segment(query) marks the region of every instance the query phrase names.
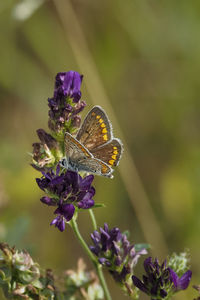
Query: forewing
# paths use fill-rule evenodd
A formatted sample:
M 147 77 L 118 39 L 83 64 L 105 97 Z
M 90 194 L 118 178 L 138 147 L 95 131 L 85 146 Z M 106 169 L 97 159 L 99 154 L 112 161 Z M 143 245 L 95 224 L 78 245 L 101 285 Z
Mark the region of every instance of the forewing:
M 118 139 L 114 139 L 112 140 L 106 144 L 95 149 L 91 150 L 91 152 L 95 158 L 97 158 L 101 160 L 110 166 L 114 166 L 118 165 L 121 155 L 123 151 L 123 147 L 122 142 Z
M 65 134 L 65 146 L 66 156 L 71 158 L 76 161 L 78 161 L 87 158 L 91 158 L 92 156 L 90 152 L 76 139 L 70 134 L 67 131 Z
M 96 106 L 94 107 L 93 107 L 84 120 L 82 125 L 76 137 L 80 142 L 82 144 L 89 150 L 91 151 L 91 150 L 103 145 L 112 139 L 112 131 L 111 124 L 106 114 L 101 107 L 97 106 Z
M 89 158 L 86 160 L 80 161 L 79 168 L 84 171 L 93 173 L 97 175 L 100 175 L 108 177 L 112 177 L 112 175 L 111 175 L 113 171 L 111 167 L 107 164 L 100 160 L 95 158 Z

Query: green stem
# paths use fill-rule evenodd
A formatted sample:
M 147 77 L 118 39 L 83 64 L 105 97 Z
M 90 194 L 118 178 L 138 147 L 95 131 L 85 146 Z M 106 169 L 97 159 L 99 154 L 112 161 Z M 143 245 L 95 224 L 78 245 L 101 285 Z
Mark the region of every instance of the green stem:
M 94 213 L 92 209 L 89 209 L 89 213 L 92 221 L 94 231 L 95 230 L 97 230 L 97 225 Z
M 71 226 L 74 231 L 75 234 L 82 246 L 85 250 L 91 260 L 95 265 L 96 267 L 97 261 L 95 257 L 87 245 L 80 233 L 77 223 L 73 217 L 72 220 L 69 222 Z
M 96 258 L 93 254 L 89 248 L 81 235 L 76 221 L 75 218 L 71 218 L 73 219 L 69 222 L 75 234 L 82 246 L 85 250 L 89 257 L 93 263 L 96 269 L 99 279 L 100 282 L 104 291 L 105 296 L 106 300 L 112 300 L 103 274 L 102 267 L 98 262 Z M 95 222 L 96 224 L 96 221 Z
M 97 275 L 98 273 L 99 280 L 103 288 L 105 296 L 107 300 L 112 300 L 111 296 L 106 283 L 103 273 L 102 268 L 102 264 L 101 266 L 98 262 L 95 267 L 96 267 Z

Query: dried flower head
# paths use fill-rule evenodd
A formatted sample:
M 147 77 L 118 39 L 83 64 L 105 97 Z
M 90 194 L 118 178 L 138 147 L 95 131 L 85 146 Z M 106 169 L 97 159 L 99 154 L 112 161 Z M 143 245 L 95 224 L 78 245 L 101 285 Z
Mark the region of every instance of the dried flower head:
M 28 252 L 24 250 L 23 251 L 19 251 L 14 248 L 10 248 L 6 243 L 0 243 L 0 287 L 2 287 L 5 297 L 11 299 L 38 299 L 39 295 L 45 300 L 54 299 L 55 295 L 55 289 L 53 283 L 52 277 L 50 279 L 49 274 L 43 275 L 38 264 L 34 262 Z
M 33 159 L 32 165 L 35 169 L 40 170 L 44 170 L 50 168 L 54 166 L 54 164 L 58 163 L 63 156 L 59 143 L 49 134 L 44 131 L 46 130 L 41 129 L 37 129 L 37 134 L 41 142 L 33 143 L 33 148 L 32 161 Z
M 66 291 L 66 296 L 81 294 L 84 299 L 97 300 L 104 299 L 104 295 L 103 290 L 99 283 L 98 279 L 95 273 L 91 271 L 86 271 L 86 266 L 83 260 L 84 259 L 79 259 L 78 262 L 78 266 L 77 271 L 71 270 L 67 270 L 65 273 L 65 282 L 67 293 Z

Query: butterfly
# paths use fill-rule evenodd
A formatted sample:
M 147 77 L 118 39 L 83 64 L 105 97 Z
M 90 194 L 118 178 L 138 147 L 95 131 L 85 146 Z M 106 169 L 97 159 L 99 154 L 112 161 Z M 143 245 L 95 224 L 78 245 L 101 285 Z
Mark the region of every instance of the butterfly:
M 64 140 L 65 146 L 66 157 L 60 162 L 61 166 L 67 169 L 75 171 L 83 171 L 91 173 L 98 175 L 109 177 L 113 177 L 112 173 L 113 171 L 112 167 L 117 166 L 123 151 L 123 147 L 122 142 L 118 139 L 113 137 L 112 126 L 104 110 L 99 106 L 94 106 L 89 112 L 85 118 L 75 138 L 70 133 L 66 132 Z

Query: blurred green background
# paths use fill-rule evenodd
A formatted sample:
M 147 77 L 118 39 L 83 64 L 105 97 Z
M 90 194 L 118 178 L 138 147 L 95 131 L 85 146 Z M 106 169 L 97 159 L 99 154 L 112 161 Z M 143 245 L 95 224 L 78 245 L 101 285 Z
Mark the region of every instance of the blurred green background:
M 53 216 L 53 210 L 41 204 L 39 200 L 42 194 L 35 184 L 35 177 L 40 176 L 29 164 L 32 143 L 37 141 L 36 129 L 41 128 L 47 129 L 48 112 L 47 98 L 53 96 L 54 78 L 57 72 L 75 70 L 84 74 L 82 94 L 88 105 L 84 114 L 95 104 L 102 105 L 108 113 L 113 124 L 115 136 L 122 139 L 126 145 L 119 169 L 115 170 L 115 179 L 95 178 L 96 194 L 96 202 L 105 203 L 107 208 L 100 208 L 95 211 L 99 226 L 106 222 L 111 226 L 118 226 L 122 230 L 130 229 L 133 243 L 148 242 L 152 244 L 153 255 L 163 260 L 167 253 L 179 252 L 187 248 L 191 250 L 191 262 L 193 273 L 192 284 L 200 283 L 199 239 L 200 225 L 200 61 L 200 1 L 113 0 L 109 1 L 79 0 L 57 0 L 51 1 L 33 0 L 15 1 L 9 0 L 0 2 L 0 218 L 0 240 L 30 251 L 34 259 L 45 268 L 52 268 L 59 274 L 65 269 L 75 267 L 78 256 L 85 256 L 69 227 L 62 233 L 49 226 Z M 83 212 L 78 220 L 86 241 L 90 243 L 89 231 L 93 230 L 87 212 Z M 111 278 L 107 275 L 108 283 L 112 290 L 113 299 L 126 299 L 114 284 Z M 190 286 L 186 295 L 182 292 L 176 299 L 191 299 L 195 294 Z M 151 223 L 161 232 L 161 237 L 151 228 Z M 137 269 L 141 274 L 142 258 Z M 146 299 L 143 294 L 140 299 Z

